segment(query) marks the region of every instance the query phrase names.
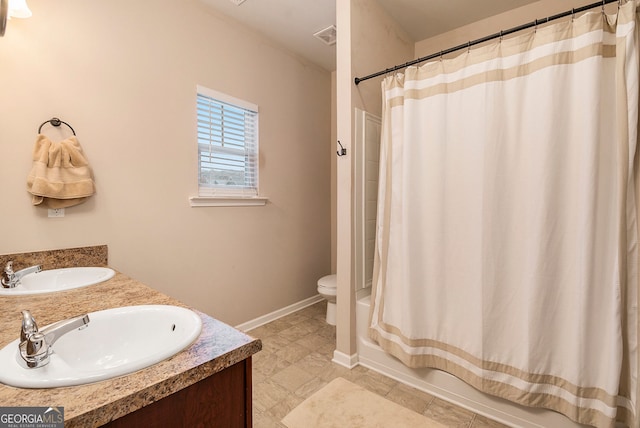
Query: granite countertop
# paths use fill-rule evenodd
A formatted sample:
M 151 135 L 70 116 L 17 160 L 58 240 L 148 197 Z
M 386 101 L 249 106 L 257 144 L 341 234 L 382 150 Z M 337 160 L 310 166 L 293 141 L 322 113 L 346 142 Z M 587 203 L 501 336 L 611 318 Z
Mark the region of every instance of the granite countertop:
M 261 349 L 261 342 L 203 313 L 195 311 L 203 320 L 201 336 L 189 347 L 171 358 L 140 371 L 121 377 L 80 386 L 45 389 L 29 389 L 15 388 L 0 384 L 0 403 L 4 406 L 63 406 L 66 428 L 99 426 L 130 413 L 195 383 L 251 356 Z M 0 348 L 17 338 L 20 332 L 21 320 L 20 310 L 29 309 L 40 326 L 86 313 L 122 306 L 149 304 L 164 304 L 188 307 L 182 303 L 117 272 L 115 277 L 105 282 L 92 286 L 58 293 L 26 296 L 0 297 L 2 308 L 0 312 Z

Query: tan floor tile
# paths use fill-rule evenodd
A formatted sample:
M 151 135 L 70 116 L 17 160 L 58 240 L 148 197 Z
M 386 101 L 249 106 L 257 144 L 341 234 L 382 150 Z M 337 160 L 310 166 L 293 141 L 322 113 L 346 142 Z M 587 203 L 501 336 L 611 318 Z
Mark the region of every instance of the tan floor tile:
M 330 339 L 334 341 L 335 341 L 336 337 L 336 330 L 335 326 L 327 325 L 329 324 L 324 323 L 324 325 L 319 328 L 316 332 L 317 335 Z
M 394 387 L 399 384 L 399 382 L 391 378 L 381 374 L 376 371 L 367 368 L 362 366 L 358 366 L 351 370 L 355 375 L 360 374 L 368 376 L 384 384 Z
M 261 373 L 256 370 L 254 370 L 252 374 L 252 382 L 255 389 L 255 385 L 259 384 L 259 383 L 267 381 L 269 377 Z
M 267 381 L 256 384 L 253 390 L 253 407 L 259 411 L 264 412 L 283 400 L 289 395 L 289 391 L 271 380 L 267 380 Z
M 324 319 L 326 316 L 326 300 L 321 302 L 310 306 L 299 311 L 299 313 L 303 314 L 309 318 L 318 318 L 319 315 Z
M 329 341 L 327 344 L 320 347 L 316 350 L 319 353 L 325 356 L 330 360 L 334 359 L 333 358 L 334 352 L 336 348 L 335 343 L 335 341 Z
M 436 398 L 433 399 L 423 414 L 424 415 L 450 427 L 463 428 L 469 428 L 474 415 L 472 412 L 458 407 L 443 400 Z
M 321 320 L 326 322 L 326 314 L 327 316 L 326 304 L 321 311 L 319 311 L 312 316 L 310 317 L 312 318 Z
M 268 337 L 262 340 L 263 349 L 269 352 L 274 353 L 291 343 L 292 341 L 283 336 L 279 333 Z
M 321 373 L 318 377 L 327 383 L 334 379 L 338 377 L 342 377 L 346 378 L 350 375 L 350 370 L 344 367 L 334 363 L 331 363 L 327 368 L 327 370 Z
M 291 327 L 291 324 L 281 318 L 276 320 L 269 323 L 270 327 L 275 330 L 273 331 L 280 332 Z
M 335 342 L 325 337 L 314 334 L 310 334 L 303 337 L 295 342 L 312 350 L 316 350 L 329 344 L 330 344 L 332 348 L 335 348 Z
M 357 384 L 366 389 L 379 395 L 383 397 L 387 395 L 398 383 L 398 382 L 392 379 L 385 377 L 374 372 L 354 377 L 352 380 L 353 383 Z
M 268 351 L 266 351 L 263 347 L 263 349 L 252 356 L 252 361 L 254 365 L 259 364 L 257 365 L 263 364 L 260 362 L 272 353 Z
M 370 370 L 361 366 L 356 366 L 355 368 L 351 369 L 347 369 L 347 372 L 343 375 L 341 377 L 353 383 L 356 383 L 355 380 L 369 373 L 371 371 Z M 337 364 L 333 363 L 331 364 L 335 365 Z
M 310 333 L 303 325 L 305 323 L 301 323 L 294 326 L 292 326 L 278 333 L 278 337 L 279 336 L 288 340 L 292 342 L 296 341 L 306 336 Z
M 434 398 L 432 395 L 423 392 L 400 383 L 399 383 L 388 392 L 385 397 L 391 401 L 392 401 L 416 412 L 422 414 Z
M 438 421 L 449 427 L 480 428 L 505 428 L 505 426 L 409 387 L 376 372 L 360 366 L 350 370 L 331 361 L 335 348 L 336 328 L 327 324 L 324 319 L 326 312 L 326 303 L 324 301 L 250 331 L 250 335 L 263 339 L 263 350 L 254 357 L 253 364 L 254 428 L 285 428 L 280 420 L 299 403 L 337 377 L 342 377 L 401 405 Z
M 265 413 L 271 416 L 277 420 L 281 420 L 283 418 L 304 400 L 296 395 L 289 394 L 286 398 L 269 409 Z
M 327 358 L 322 355 L 318 353 L 312 352 L 307 355 L 303 358 L 293 364 L 297 367 L 314 376 L 318 376 L 319 375 L 326 370 L 329 364 L 332 364 Z
M 508 428 L 506 425 L 490 419 L 481 415 L 475 415 L 475 416 L 471 424 L 471 428 Z
M 308 382 L 303 385 L 295 391 L 296 395 L 304 399 L 309 397 L 323 387 L 327 385 L 327 382 L 322 381 L 319 377 L 314 377 Z
M 286 426 L 276 419 L 270 415 L 254 409 L 253 414 L 253 427 L 258 428 L 286 428 Z
M 293 392 L 297 390 L 301 386 L 306 383 L 310 381 L 314 376 L 308 373 L 297 367 L 293 366 L 289 366 L 272 376 L 272 380 L 279 385 L 287 389 L 288 391 Z
M 295 363 L 308 355 L 312 352 L 309 348 L 303 346 L 296 343 L 291 343 L 275 353 L 276 356 L 285 360 L 291 363 Z
M 354 377 L 363 375 L 367 375 L 375 372 L 372 370 L 363 366 L 357 365 L 359 366 L 357 366 L 350 370 L 352 376 Z
M 275 354 L 271 353 L 265 353 L 264 357 L 257 358 L 253 363 L 253 369 L 254 373 L 259 373 L 267 377 L 270 377 L 276 373 L 291 365 L 291 363 Z
M 308 334 L 314 333 L 328 326 L 325 321 L 320 320 L 316 319 L 306 319 L 306 320 L 296 325 L 304 329 Z M 330 326 L 332 330 L 336 329 Z
M 281 319 L 292 325 L 295 325 L 308 320 L 310 318 L 298 312 L 294 313 L 286 316 Z
M 261 339 L 262 343 L 262 349 L 258 352 L 251 357 L 253 357 L 252 359 L 254 363 L 261 360 L 262 359 L 273 353 L 271 351 L 265 348 L 264 343 L 265 345 L 265 340 Z M 267 341 L 270 339 L 266 339 Z
M 278 330 L 270 324 L 266 324 L 248 331 L 246 333 L 251 336 L 256 338 L 263 339 L 272 335 L 277 334 Z

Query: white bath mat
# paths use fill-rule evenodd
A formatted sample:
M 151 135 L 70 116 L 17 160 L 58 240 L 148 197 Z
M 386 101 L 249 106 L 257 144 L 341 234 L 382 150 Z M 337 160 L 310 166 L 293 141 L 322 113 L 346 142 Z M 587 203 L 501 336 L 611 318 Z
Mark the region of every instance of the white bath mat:
M 282 423 L 289 428 L 373 428 L 405 427 L 444 428 L 446 426 L 383 398 L 369 391 L 342 378 L 337 378 L 308 398 L 283 418 Z

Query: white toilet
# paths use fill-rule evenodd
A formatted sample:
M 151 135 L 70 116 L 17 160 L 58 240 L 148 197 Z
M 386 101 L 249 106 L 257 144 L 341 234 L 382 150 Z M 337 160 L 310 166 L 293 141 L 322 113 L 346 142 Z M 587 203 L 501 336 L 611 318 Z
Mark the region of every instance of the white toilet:
M 318 293 L 327 300 L 327 307 L 326 322 L 331 325 L 336 325 L 336 307 L 337 285 L 336 274 L 333 274 L 324 276 L 317 281 L 318 287 Z

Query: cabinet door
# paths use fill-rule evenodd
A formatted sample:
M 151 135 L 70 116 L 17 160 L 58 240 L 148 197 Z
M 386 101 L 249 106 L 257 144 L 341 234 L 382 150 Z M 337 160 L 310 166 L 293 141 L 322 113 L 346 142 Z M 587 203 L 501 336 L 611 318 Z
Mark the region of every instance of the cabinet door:
M 111 422 L 107 423 L 104 427 L 113 428 L 143 427 L 147 428 L 156 427 L 160 428 L 169 427 L 175 428 L 182 427 L 189 428 L 196 427 L 237 428 L 244 427 L 248 428 L 252 426 L 251 358 L 247 359 L 171 395 Z

